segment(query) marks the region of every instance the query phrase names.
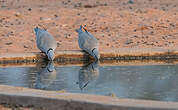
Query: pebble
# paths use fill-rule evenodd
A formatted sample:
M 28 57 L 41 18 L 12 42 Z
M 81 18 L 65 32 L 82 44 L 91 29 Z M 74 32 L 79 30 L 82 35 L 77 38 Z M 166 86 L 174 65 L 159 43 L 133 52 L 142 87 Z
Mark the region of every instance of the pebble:
M 15 15 L 16 17 L 20 17 L 21 16 L 20 12 L 16 12 Z
M 6 45 L 10 45 L 14 43 L 11 42 L 7 42 L 9 43 L 6 43 Z
M 28 11 L 31 11 L 32 9 L 33 8 L 29 8 Z
M 24 45 L 24 48 L 28 48 L 29 47 Z

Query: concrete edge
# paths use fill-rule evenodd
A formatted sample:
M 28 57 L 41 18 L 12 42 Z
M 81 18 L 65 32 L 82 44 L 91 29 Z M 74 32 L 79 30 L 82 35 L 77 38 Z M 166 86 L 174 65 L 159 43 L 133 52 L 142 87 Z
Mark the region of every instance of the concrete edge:
M 57 91 L 49 91 L 37 90 L 19 87 L 14 87 L 10 86 L 0 85 L 0 104 L 9 105 L 19 106 L 28 107 L 40 108 L 44 110 L 59 110 L 57 109 L 64 110 L 68 109 L 73 110 L 177 110 L 178 108 L 178 103 L 176 102 L 171 102 L 151 101 L 145 100 L 125 99 L 121 99 L 116 97 L 102 96 L 89 95 L 85 94 L 80 94 L 68 93 Z
M 175 60 L 170 59 L 168 60 L 125 60 L 127 61 L 123 60 L 104 60 L 100 61 L 99 65 L 102 66 L 132 66 L 147 65 L 169 65 L 178 64 L 178 60 L 174 59 Z M 27 67 L 39 67 L 37 66 L 42 65 L 47 62 L 39 62 L 35 63 L 35 62 L 33 63 L 10 63 L 0 64 L 0 67 Z M 54 66 L 57 67 L 63 67 L 78 66 L 82 66 L 87 65 L 92 62 L 88 61 L 85 62 L 81 61 L 71 61 L 69 62 L 54 62 Z
M 140 48 L 142 49 L 134 48 L 121 48 L 121 49 L 106 51 L 104 51 L 100 52 L 101 57 L 100 61 L 102 62 L 104 60 L 125 60 L 123 61 L 130 60 L 163 60 L 178 59 L 178 50 L 174 49 L 155 48 Z M 25 53 L 9 54 L 11 53 L 5 54 L 0 54 L 0 64 L 5 64 L 9 63 L 14 64 L 25 64 L 23 63 L 30 64 L 34 64 L 34 63 L 42 61 L 47 60 L 45 55 L 41 53 L 33 52 L 35 53 Z M 79 50 L 75 50 L 71 51 L 59 51 L 55 52 L 56 56 L 55 58 L 55 62 L 61 63 L 74 62 L 79 62 L 88 61 L 92 59 L 93 58 L 86 53 L 85 53 Z

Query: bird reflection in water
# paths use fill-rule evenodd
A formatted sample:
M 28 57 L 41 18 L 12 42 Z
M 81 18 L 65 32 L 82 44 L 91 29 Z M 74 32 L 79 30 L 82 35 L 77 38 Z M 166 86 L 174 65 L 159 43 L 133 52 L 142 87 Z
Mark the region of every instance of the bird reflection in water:
M 79 84 L 79 87 L 82 91 L 83 89 L 84 88 L 91 82 L 95 80 L 96 80 L 96 79 L 99 75 L 99 61 L 96 61 L 94 62 L 84 66 L 79 70 L 79 74 L 78 79 L 79 81 L 76 83 Z
M 49 61 L 47 65 L 44 66 L 46 67 L 41 66 L 38 73 L 37 72 L 36 80 L 34 86 L 36 89 L 47 89 L 53 82 L 56 78 L 56 72 L 53 61 Z

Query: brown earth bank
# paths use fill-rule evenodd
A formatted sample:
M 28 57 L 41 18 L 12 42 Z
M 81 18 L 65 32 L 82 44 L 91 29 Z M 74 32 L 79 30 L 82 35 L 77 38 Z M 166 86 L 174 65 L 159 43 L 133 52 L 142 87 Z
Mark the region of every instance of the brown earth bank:
M 54 36 L 57 41 L 57 51 L 70 50 L 79 50 L 76 30 L 82 24 L 87 26 L 88 31 L 92 33 L 99 40 L 100 46 L 100 51 L 106 51 L 119 48 L 153 48 L 157 47 L 170 48 L 174 48 L 178 47 L 178 0 L 0 0 L 0 54 L 7 53 L 39 52 L 36 46 L 35 35 L 33 29 L 37 26 L 45 28 Z

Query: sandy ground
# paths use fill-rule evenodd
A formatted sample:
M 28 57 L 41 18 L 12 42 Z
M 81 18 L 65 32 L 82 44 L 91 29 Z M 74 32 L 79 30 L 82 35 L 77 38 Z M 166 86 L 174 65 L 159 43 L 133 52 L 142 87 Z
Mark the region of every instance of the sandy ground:
M 100 46 L 100 51 L 105 51 L 113 49 L 124 48 L 151 48 L 155 47 L 172 48 L 176 48 L 178 45 L 178 0 L 0 0 L 0 54 L 7 53 L 37 52 L 39 52 L 36 46 L 35 35 L 32 29 L 36 26 L 44 27 L 54 36 L 57 41 L 57 51 L 70 50 L 79 50 L 76 30 L 82 24 L 86 24 L 88 31 L 92 33 L 99 40 Z

